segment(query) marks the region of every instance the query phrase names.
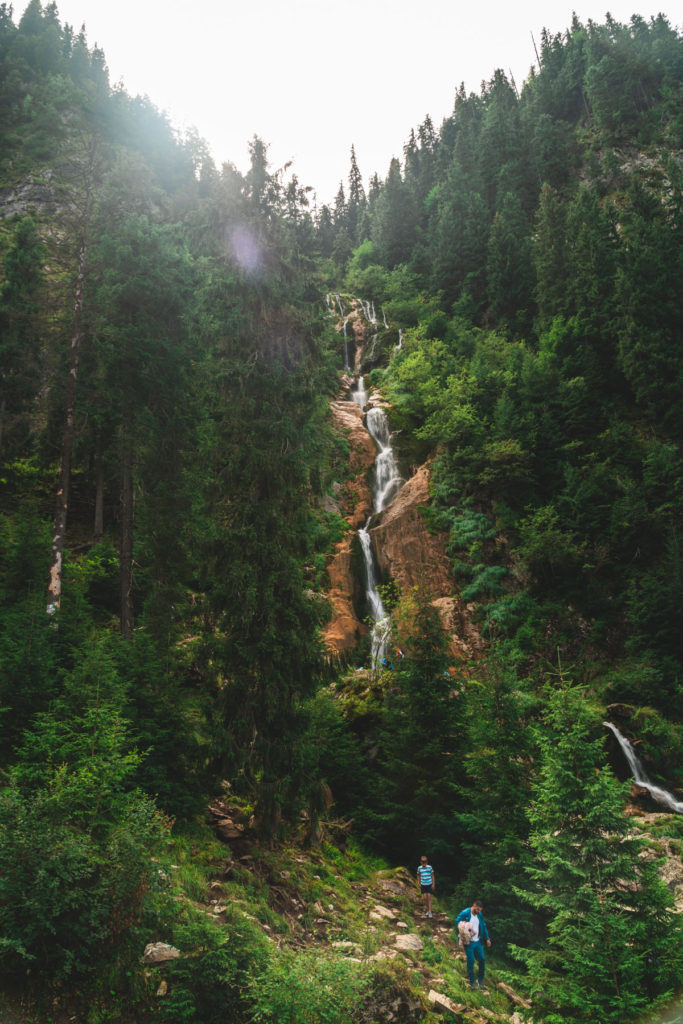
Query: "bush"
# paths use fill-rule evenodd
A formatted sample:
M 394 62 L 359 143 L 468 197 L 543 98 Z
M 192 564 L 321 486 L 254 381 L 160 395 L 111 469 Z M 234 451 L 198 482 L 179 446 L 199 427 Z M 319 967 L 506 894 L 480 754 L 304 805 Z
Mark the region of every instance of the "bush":
M 255 1022 L 272 1022 L 276 1024 L 348 1024 L 361 1018 L 362 1008 L 370 983 L 369 974 L 361 966 L 344 959 L 315 953 L 303 953 L 295 951 L 280 951 L 268 964 L 263 972 L 251 977 L 250 990 L 254 1005 L 251 1020 Z
M 188 915 L 174 930 L 173 941 L 182 954 L 181 958 L 171 963 L 165 970 L 169 991 L 161 1006 L 161 1019 L 168 1024 L 238 1024 L 252 1020 L 251 1010 L 252 998 L 248 978 L 262 969 L 267 957 L 267 942 L 259 927 L 237 911 L 229 909 L 226 927 L 219 926 L 190 907 Z

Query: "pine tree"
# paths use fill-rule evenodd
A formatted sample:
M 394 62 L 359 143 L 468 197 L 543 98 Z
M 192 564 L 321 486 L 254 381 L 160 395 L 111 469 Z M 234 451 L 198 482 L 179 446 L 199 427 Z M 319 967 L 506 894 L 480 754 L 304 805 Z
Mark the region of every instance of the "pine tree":
M 351 162 L 348 183 L 348 204 L 347 208 L 348 232 L 355 245 L 362 240 L 359 236 L 360 228 L 366 203 L 366 199 L 361 176 L 357 163 L 354 146 L 351 148 Z
M 525 896 L 546 922 L 547 942 L 537 949 L 515 950 L 527 965 L 536 1015 L 551 1024 L 622 1024 L 635 1018 L 651 999 L 680 977 L 682 943 L 671 910 L 670 897 L 654 866 L 639 857 L 644 843 L 631 834 L 628 821 L 623 814 L 625 787 L 616 782 L 605 763 L 604 736 L 599 733 L 600 720 L 591 709 L 586 691 L 568 684 L 562 675 L 550 691 L 538 736 L 540 755 L 529 812 L 530 840 L 537 864 L 527 868 L 534 890 Z
M 558 195 L 548 184 L 544 184 L 541 191 L 536 218 L 535 232 L 533 242 L 533 258 L 536 276 L 535 298 L 538 308 L 538 322 L 540 330 L 547 329 L 555 317 L 563 315 L 567 310 L 566 288 L 567 267 L 565 213 Z
M 6 443 L 8 428 L 16 433 L 23 419 L 23 437 L 29 434 L 28 423 L 31 407 L 36 399 L 40 384 L 42 364 L 44 357 L 41 345 L 42 305 L 44 301 L 44 247 L 39 235 L 37 223 L 33 217 L 27 215 L 15 225 L 10 244 L 4 259 L 4 280 L 0 288 L 0 464 L 3 456 L 3 447 Z M 18 454 L 24 446 L 16 441 L 13 445 Z
M 443 624 L 424 587 L 417 587 L 395 608 L 396 640 L 404 656 L 395 660 L 380 736 L 380 762 L 375 775 L 375 806 L 381 808 L 376 826 L 380 847 L 405 861 L 416 856 L 416 847 L 427 849 L 443 866 L 444 874 L 454 874 L 458 834 L 453 814 L 454 786 L 460 763 L 458 758 L 460 702 L 447 669 L 449 658 Z M 406 833 L 406 819 L 412 823 Z

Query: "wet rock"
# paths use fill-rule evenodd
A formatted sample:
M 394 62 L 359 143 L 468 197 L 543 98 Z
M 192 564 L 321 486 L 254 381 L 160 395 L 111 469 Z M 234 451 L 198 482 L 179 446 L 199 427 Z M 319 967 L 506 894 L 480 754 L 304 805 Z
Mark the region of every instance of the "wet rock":
M 466 606 L 456 594 L 456 589 L 445 547 L 445 536 L 431 534 L 422 510 L 431 503 L 430 487 L 431 467 L 426 463 L 413 474 L 370 531 L 373 548 L 382 575 L 394 579 L 402 593 L 408 593 L 414 586 L 423 585 L 434 595 L 434 604 L 440 612 L 446 630 L 451 638 L 451 652 L 455 658 L 465 657 L 482 646 L 481 637 Z
M 354 401 L 339 399 L 331 403 L 332 420 L 335 431 L 345 438 L 349 446 L 349 468 L 352 476 L 342 484 L 335 484 L 335 501 L 349 528 L 349 532 L 338 542 L 327 568 L 329 584 L 326 594 L 332 608 L 332 617 L 324 632 L 325 645 L 333 652 L 339 654 L 356 646 L 368 630 L 356 615 L 353 601 L 356 582 L 353 570 L 352 545 L 358 528 L 363 526 L 372 509 L 372 497 L 366 471 L 373 465 L 376 453 L 374 442 L 363 424 L 361 410 Z

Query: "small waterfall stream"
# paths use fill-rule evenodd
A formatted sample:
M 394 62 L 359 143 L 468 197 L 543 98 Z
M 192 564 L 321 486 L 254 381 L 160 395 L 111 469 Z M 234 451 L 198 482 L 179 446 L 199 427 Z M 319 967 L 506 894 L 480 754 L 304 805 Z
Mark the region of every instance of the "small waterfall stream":
M 351 389 L 351 398 L 359 407 L 362 413 L 367 403 L 367 394 L 365 390 L 363 375 L 358 377 L 357 386 Z
M 627 760 L 636 784 L 647 790 L 655 801 L 665 806 L 675 813 L 683 813 L 683 801 L 677 801 L 671 793 L 651 783 L 631 744 L 619 731 L 616 726 L 606 721 L 602 724 L 614 734 Z
M 366 581 L 366 595 L 371 611 L 373 622 L 371 638 L 371 665 L 374 672 L 386 656 L 390 635 L 390 619 L 383 604 L 379 589 L 369 529 L 373 516 L 383 511 L 395 498 L 403 483 L 391 445 L 389 426 L 385 412 L 380 408 L 374 407 L 367 412 L 366 427 L 379 448 L 374 465 L 373 510 L 364 527 L 358 531 L 364 558 Z

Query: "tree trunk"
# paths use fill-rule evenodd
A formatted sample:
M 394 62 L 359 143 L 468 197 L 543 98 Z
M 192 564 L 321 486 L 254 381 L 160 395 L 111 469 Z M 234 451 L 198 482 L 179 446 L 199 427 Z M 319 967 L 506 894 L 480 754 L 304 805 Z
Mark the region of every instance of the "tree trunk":
M 104 494 L 104 469 L 101 451 L 101 442 L 98 438 L 98 446 L 96 458 L 96 487 L 93 538 L 96 544 L 102 540 L 103 534 L 103 516 Z
M 127 426 L 124 425 L 122 463 L 121 526 L 120 555 L 120 626 L 122 636 L 127 639 L 132 638 L 133 628 L 132 588 L 133 566 L 133 534 L 134 512 L 133 477 L 133 455 L 132 442 Z
M 3 430 L 4 417 L 6 406 L 6 399 L 4 395 L 0 403 L 0 465 L 2 460 L 2 452 Z
M 60 457 L 59 477 L 52 542 L 50 573 L 47 597 L 47 613 L 53 615 L 59 610 L 61 597 L 63 556 L 67 519 L 70 467 L 74 436 L 75 404 L 82 331 L 83 302 L 87 247 L 84 233 L 80 248 L 74 307 L 74 322 L 70 350 L 70 356 L 66 395 L 66 406 Z

